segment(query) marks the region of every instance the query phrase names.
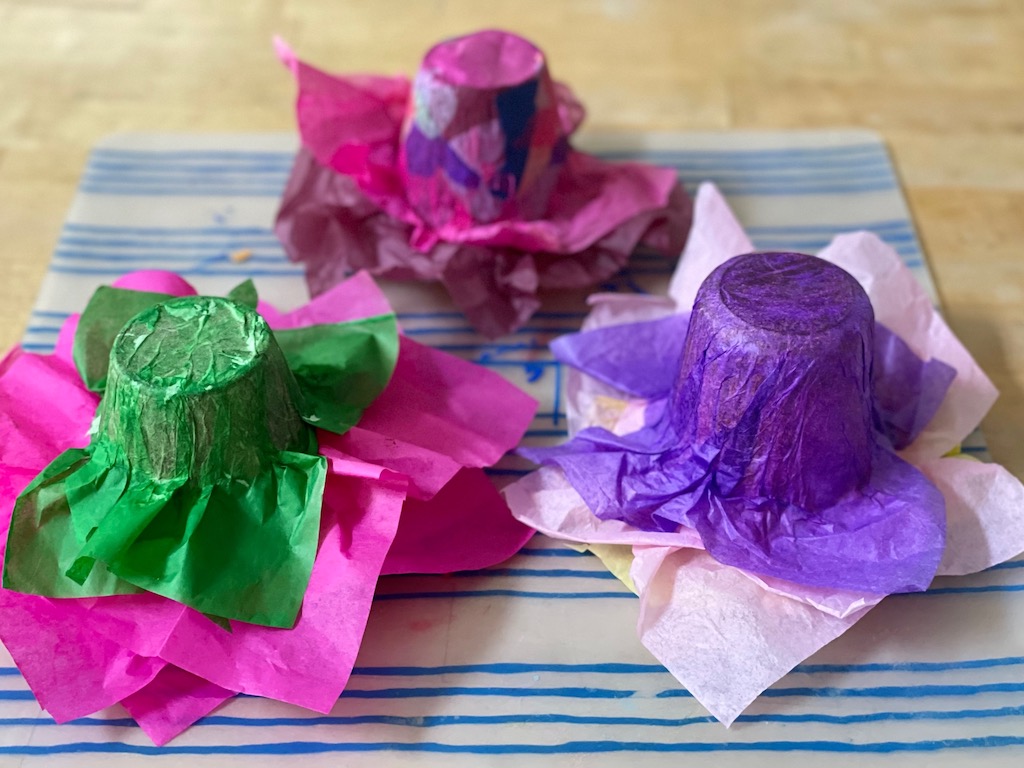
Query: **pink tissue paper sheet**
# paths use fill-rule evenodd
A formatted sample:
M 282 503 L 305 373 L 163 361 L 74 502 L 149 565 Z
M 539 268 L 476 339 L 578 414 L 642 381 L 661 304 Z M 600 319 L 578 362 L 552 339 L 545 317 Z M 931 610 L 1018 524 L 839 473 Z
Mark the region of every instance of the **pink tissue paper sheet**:
M 482 470 L 516 445 L 533 416 L 537 403 L 496 374 L 402 337 L 398 364 L 391 382 L 350 434 L 339 436 L 320 431 L 317 437 L 329 464 L 318 553 L 298 621 L 286 630 L 234 622 L 229 633 L 193 609 L 152 594 L 80 599 L 49 599 L 0 589 L 0 636 L 40 703 L 60 723 L 121 702 L 156 743 L 163 744 L 237 692 L 278 699 L 327 713 L 346 685 L 359 648 L 377 581 L 381 573 L 442 572 L 483 567 L 509 558 L 534 532 L 516 520 Z M 0 365 L 0 529 L 6 532 L 16 496 L 62 449 L 85 445 L 98 398 L 83 387 L 70 355 L 77 315 L 66 322 L 53 355 L 35 355 L 16 348 Z M 338 322 L 392 311 L 370 276 L 360 273 L 293 312 L 282 313 L 261 302 L 260 309 L 274 329 Z M 195 290 L 178 276 L 160 271 L 128 274 L 115 286 L 185 296 Z

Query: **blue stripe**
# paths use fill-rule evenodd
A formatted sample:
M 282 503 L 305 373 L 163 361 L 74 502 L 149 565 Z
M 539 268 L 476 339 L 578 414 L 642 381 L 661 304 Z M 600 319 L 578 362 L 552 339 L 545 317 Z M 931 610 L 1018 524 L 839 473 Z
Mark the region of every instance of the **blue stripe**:
M 616 580 L 615 576 L 607 570 L 553 569 L 504 568 L 492 568 L 474 571 L 462 571 L 444 575 L 444 578 L 475 577 L 485 576 L 492 577 L 528 577 L 551 578 L 586 578 L 608 580 Z
M 100 186 L 83 184 L 79 188 L 80 193 L 91 195 L 126 196 L 131 197 L 267 197 L 279 198 L 283 191 L 283 185 L 272 187 L 245 187 L 241 188 L 229 187 L 195 186 L 188 185 L 175 187 L 171 186 L 157 189 L 134 186 Z
M 64 226 L 65 231 L 120 236 L 136 235 L 154 237 L 187 237 L 213 235 L 242 237 L 247 236 L 259 236 L 274 237 L 273 229 L 264 227 L 229 227 L 225 226 L 205 227 L 145 227 L 66 222 Z M 762 226 L 751 226 L 745 228 L 749 235 L 790 233 L 829 234 L 841 231 L 859 230 L 878 231 L 893 229 L 912 231 L 911 223 L 904 219 L 810 225 Z M 579 316 L 585 313 L 569 312 L 571 313 L 553 313 L 565 316 Z
M 1019 592 L 1024 591 L 1024 584 L 997 584 L 995 585 L 931 588 L 925 593 L 901 593 L 890 597 L 903 597 L 918 594 L 938 596 L 943 595 L 952 595 L 986 593 L 1013 592 Z
M 857 194 L 892 190 L 898 188 L 894 178 L 875 181 L 856 183 L 841 183 L 813 185 L 809 184 L 777 185 L 772 186 L 751 183 L 746 185 L 732 184 L 726 182 L 717 185 L 720 191 L 726 196 L 787 196 Z
M 755 241 L 754 246 L 756 250 L 765 251 L 775 251 L 818 252 L 828 246 L 827 242 L 820 244 L 815 244 L 788 242 L 775 242 L 767 243 L 760 241 Z M 894 247 L 892 243 L 886 243 L 900 256 L 905 263 L 909 260 L 922 261 L 920 250 L 915 246 L 904 246 Z
M 280 197 L 285 184 L 268 186 L 256 185 L 234 186 L 216 186 L 183 184 L 146 187 L 135 184 L 95 184 L 83 183 L 79 188 L 79 192 L 90 195 L 132 196 L 145 197 Z M 895 180 L 891 179 L 856 183 L 774 185 L 770 186 L 762 184 L 735 184 L 725 181 L 718 185 L 723 194 L 730 196 L 783 196 L 842 195 L 889 191 L 897 188 Z
M 453 333 L 476 334 L 475 329 L 467 325 L 453 326 L 423 326 L 404 329 L 405 334 L 410 336 L 419 335 Z M 527 325 L 519 328 L 515 333 L 519 334 L 534 333 L 542 334 L 559 333 L 573 333 L 579 330 L 579 326 L 569 326 Z M 399 320 L 403 319 L 403 315 L 399 315 Z
M 769 688 L 759 695 L 768 698 L 801 697 L 852 698 L 917 698 L 955 696 L 970 696 L 991 693 L 1015 693 L 1024 692 L 1024 683 L 1011 683 L 1007 682 L 972 685 L 961 684 L 939 685 L 885 686 L 858 688 L 823 687 L 803 687 Z M 691 698 L 692 694 L 684 689 L 677 688 L 663 691 L 657 694 L 655 698 Z
M 457 590 L 390 593 L 377 594 L 374 600 L 394 600 L 417 599 L 501 597 L 550 599 L 582 599 L 637 598 L 633 592 L 603 592 L 597 591 L 551 592 L 505 589 L 485 589 L 483 590 Z M 1024 590 L 1024 585 L 991 585 L 993 586 L 936 589 L 920 593 L 908 593 L 900 595 L 892 595 L 889 597 L 901 597 L 977 593 L 1019 592 Z
M 542 548 L 532 548 L 528 549 L 521 549 L 516 555 L 551 557 L 588 557 L 591 555 L 587 552 L 581 552 L 570 549 Z
M 341 695 L 341 699 L 397 699 L 420 698 L 446 698 L 454 696 L 511 697 L 546 697 L 588 699 L 625 699 L 634 695 L 635 691 L 629 690 L 583 687 L 498 687 L 450 686 L 449 687 L 397 688 L 370 690 L 362 690 L 346 689 Z
M 535 351 L 544 351 L 548 350 L 548 345 L 541 343 L 513 343 L 509 344 L 487 343 L 453 344 L 446 344 L 442 343 L 430 345 L 436 349 L 451 352 L 474 352 L 486 354 L 504 354 L 509 352 L 530 350 Z M 409 329 L 405 329 L 407 334 Z
M 353 668 L 352 674 L 360 676 L 417 677 L 463 674 L 487 674 L 503 676 L 514 674 L 531 674 L 545 672 L 564 674 L 667 674 L 664 665 L 615 662 L 597 663 L 540 663 L 518 662 L 498 662 L 496 663 L 431 666 L 358 666 Z
M 670 162 L 666 164 L 681 172 L 696 171 L 718 181 L 723 188 L 751 186 L 769 189 L 798 187 L 802 184 L 818 185 L 823 188 L 838 186 L 853 188 L 858 184 L 883 184 L 889 187 L 895 186 L 895 179 L 883 157 L 877 164 L 857 163 L 845 168 L 825 165 L 816 170 L 812 168 L 786 167 L 783 172 L 768 173 L 771 169 L 762 164 L 749 168 L 731 166 Z M 212 182 L 217 183 L 219 189 L 236 190 L 241 187 L 254 189 L 283 188 L 288 176 L 287 168 L 271 172 L 239 168 L 232 172 L 213 173 L 181 166 L 150 166 L 148 171 L 133 173 L 107 173 L 88 169 L 80 184 L 83 190 L 135 188 L 142 193 L 187 188 Z
M 30 690 L 2 690 L 0 693 L 0 701 L 34 701 L 35 698 Z
M 830 243 L 833 235 L 851 231 L 847 229 L 819 234 L 775 233 L 761 233 L 753 238 L 760 242 L 806 242 L 811 247 L 821 248 Z M 907 243 L 916 244 L 917 240 L 916 235 L 911 231 L 905 232 L 888 232 L 880 233 L 883 239 L 888 243 Z
M 376 594 L 373 600 L 378 601 L 405 600 L 495 597 L 505 597 L 543 599 L 636 599 L 636 594 L 627 591 L 617 592 L 549 592 L 501 589 L 489 589 L 485 590 L 457 591 L 434 591 Z
M 0 745 L 0 754 L 25 755 L 81 754 L 85 753 L 153 755 L 279 755 L 390 752 L 505 755 L 526 754 L 571 754 L 637 752 L 660 753 L 774 752 L 879 753 L 934 752 L 952 749 L 985 749 L 1024 745 L 1024 736 L 991 735 L 982 737 L 907 742 L 893 741 L 856 743 L 845 741 L 810 740 L 806 741 L 710 742 L 675 742 L 575 741 L 552 744 L 508 743 L 488 744 L 450 744 L 434 742 L 368 742 L 334 743 L 316 741 L 229 745 L 169 745 L 161 747 L 118 743 L 79 742 L 48 746 L 24 745 Z
M 225 250 L 217 252 L 195 252 L 185 255 L 168 253 L 129 254 L 93 253 L 77 251 L 58 251 L 54 253 L 55 260 L 73 262 L 69 264 L 54 263 L 53 271 L 66 271 L 76 269 L 99 269 L 104 274 L 117 274 L 135 269 L 147 269 L 162 265 L 173 267 L 176 271 L 185 273 L 190 267 L 211 264 L 229 265 L 235 271 L 246 270 L 252 274 L 260 274 L 252 269 L 252 265 L 259 264 L 280 268 L 282 274 L 303 275 L 302 267 L 295 267 L 282 254 L 268 255 L 254 253 L 241 262 L 235 263 L 230 257 L 232 251 Z M 633 263 L 616 276 L 623 278 L 646 275 L 672 275 L 675 269 L 675 264 L 648 266 Z M 895 249 L 903 258 L 904 264 L 909 267 L 918 266 L 923 263 L 923 259 L 913 257 L 917 250 Z M 819 250 L 816 248 L 803 248 L 798 245 L 783 243 L 757 246 L 764 250 L 794 250 L 798 251 Z M 73 263 L 94 261 L 99 263 L 81 265 Z M 567 332 L 578 330 L 561 328 L 556 330 Z M 106 268 L 105 264 L 110 264 L 110 269 Z
M 90 165 L 81 178 L 80 183 L 86 186 L 92 185 L 99 186 L 106 184 L 118 186 L 132 185 L 142 187 L 150 187 L 198 184 L 214 182 L 227 186 L 262 185 L 266 186 L 286 183 L 289 175 L 289 168 L 283 168 L 264 170 L 254 168 L 239 167 L 234 170 L 214 173 L 181 166 L 167 167 L 146 166 L 140 165 L 137 170 L 129 173 L 109 172 L 96 169 Z
M 539 360 L 517 361 L 499 361 L 481 360 L 480 362 L 492 367 L 514 367 L 521 366 L 529 368 L 532 367 L 539 369 L 548 368 L 561 364 L 555 360 Z
M 719 168 L 733 170 L 754 167 L 765 170 L 800 171 L 821 169 L 826 171 L 853 170 L 869 167 L 891 168 L 888 157 L 880 145 L 864 145 L 858 148 L 843 147 L 767 150 L 646 150 L 640 153 L 644 162 L 663 165 Z M 288 153 L 197 155 L 173 155 L 163 152 L 139 152 L 131 154 L 111 153 L 93 154 L 88 163 L 88 168 L 102 171 L 127 173 L 157 170 L 176 170 L 215 174 L 247 172 L 281 173 L 291 171 L 294 156 Z M 638 153 L 622 151 L 596 152 L 598 157 L 608 160 L 636 161 Z
M 287 261 L 286 253 L 278 244 L 268 245 L 255 245 L 251 243 L 170 243 L 158 241 L 148 243 L 135 241 L 107 245 L 97 245 L 79 240 L 80 245 L 76 247 L 59 247 L 54 252 L 54 257 L 70 259 L 143 260 L 163 259 L 171 261 L 214 256 L 225 257 L 236 251 L 243 250 L 252 251 L 249 262 L 270 259 L 281 262 Z M 768 241 L 756 240 L 755 247 L 764 250 L 809 249 L 818 251 L 830 244 L 830 240 L 805 241 L 793 239 Z M 631 260 L 635 270 L 636 265 L 651 264 L 662 268 L 667 274 L 675 268 L 676 261 L 657 254 L 639 254 Z M 884 241 L 902 255 L 915 255 L 921 252 L 915 244 L 900 245 L 887 236 Z M 132 247 L 135 252 L 110 252 L 111 247 L 123 248 Z
M 945 662 L 910 662 L 847 664 L 800 664 L 793 671 L 798 673 L 815 674 L 819 673 L 874 672 L 941 672 L 959 670 L 972 670 L 1024 665 L 1024 656 L 1013 656 L 982 659 L 961 660 Z
M 522 674 L 542 672 L 567 673 L 630 674 L 665 673 L 665 668 L 659 664 L 641 664 L 614 662 L 590 664 L 505 662 L 499 663 L 437 666 L 357 667 L 352 674 L 369 675 L 424 676 L 473 673 L 478 674 Z M 1024 665 L 1024 657 L 1016 656 L 944 662 L 912 662 L 845 664 L 800 664 L 791 672 L 803 674 L 863 673 L 893 672 L 900 673 L 927 673 L 966 670 L 991 669 Z
M 720 184 L 756 184 L 766 186 L 785 186 L 801 183 L 820 184 L 825 183 L 884 182 L 892 184 L 895 180 L 886 162 L 880 160 L 872 163 L 858 162 L 840 168 L 826 163 L 798 167 L 761 164 L 744 167 L 727 167 L 712 163 L 684 163 L 672 162 L 664 164 L 684 176 L 699 174 Z M 90 164 L 81 180 L 81 185 L 86 187 L 115 186 L 134 186 L 141 189 L 200 184 L 215 182 L 226 188 L 237 186 L 283 186 L 288 180 L 290 168 L 243 167 L 215 172 L 196 166 L 174 166 L 136 165 L 134 170 L 127 172 L 108 171 Z
M 762 250 L 793 248 L 797 249 L 802 248 L 818 251 L 828 246 L 832 241 L 832 237 L 825 239 L 806 240 L 793 238 L 775 239 L 754 238 L 755 247 Z M 920 252 L 915 241 L 906 244 L 902 244 L 894 238 L 887 236 L 880 238 L 901 255 L 913 255 Z
M 548 714 L 474 715 L 455 715 L 404 717 L 388 715 L 337 716 L 274 718 L 249 718 L 226 716 L 209 716 L 199 721 L 199 725 L 277 726 L 355 725 L 376 724 L 421 727 L 539 723 L 589 725 L 624 725 L 652 727 L 684 727 L 693 725 L 716 724 L 717 720 L 711 715 L 682 718 L 650 718 L 623 716 L 582 716 L 553 713 Z M 1018 717 L 1024 715 L 1024 707 L 1002 707 L 1004 708 L 949 711 L 936 710 L 879 712 L 845 715 L 809 714 L 761 714 L 741 715 L 736 718 L 736 723 L 816 723 L 840 725 L 890 721 L 961 720 Z
M 262 161 L 271 160 L 292 161 L 295 153 L 291 151 L 275 151 L 271 150 L 259 151 L 211 150 L 136 150 L 107 148 L 97 147 L 90 154 L 90 158 L 125 159 L 150 159 L 172 161 L 180 161 L 194 159 L 236 161 L 251 160 Z
M 877 232 L 886 231 L 904 232 L 916 235 L 910 221 L 905 219 L 894 219 L 890 220 L 878 220 L 866 222 L 847 222 L 832 224 L 800 225 L 768 225 L 748 226 L 744 228 L 748 235 L 810 235 L 829 234 L 841 231 L 862 230 Z
M 107 235 L 138 235 L 152 237 L 162 236 L 173 237 L 186 237 L 211 235 L 246 236 L 273 236 L 273 230 L 265 227 L 230 227 L 226 226 L 204 227 L 147 227 L 116 225 L 107 225 L 73 222 L 65 222 L 64 231 L 72 232 L 89 233 Z
M 876 140 L 863 143 L 819 146 L 739 149 L 691 149 L 687 150 L 667 149 L 646 149 L 641 152 L 620 150 L 611 150 L 599 153 L 603 157 L 626 157 L 635 159 L 639 153 L 645 158 L 652 156 L 691 157 L 745 158 L 753 156 L 786 158 L 813 156 L 837 156 L 858 155 L 866 153 L 885 154 L 884 146 Z M 231 161 L 290 161 L 294 156 L 295 152 L 280 150 L 244 150 L 221 149 L 199 150 L 167 150 L 96 147 L 90 152 L 90 157 L 112 159 L 157 159 L 169 161 L 198 160 Z
M 512 662 L 494 662 L 496 663 L 429 666 L 356 666 L 351 674 L 359 676 L 424 677 L 457 674 L 491 674 L 496 675 L 548 673 L 571 674 L 668 674 L 662 665 L 615 662 L 592 663 Z M 1002 668 L 1024 665 L 1024 657 L 1014 656 L 940 662 L 913 662 L 842 664 L 800 664 L 790 673 L 803 674 L 890 673 L 929 673 Z M 17 677 L 21 674 L 16 667 L 0 667 L 0 676 Z
M 261 236 L 248 238 L 226 235 L 222 240 L 214 240 L 198 238 L 194 239 L 181 238 L 176 240 L 161 236 L 146 238 L 135 237 L 127 238 L 64 236 L 59 239 L 59 244 L 74 247 L 97 248 L 137 248 L 142 249 L 161 248 L 175 250 L 212 249 L 265 248 L 283 252 L 279 241 L 274 236 Z
M 642 162 L 672 168 L 684 173 L 699 174 L 714 178 L 728 173 L 755 178 L 761 176 L 768 178 L 777 178 L 781 176 L 824 176 L 841 178 L 862 175 L 891 175 L 891 167 L 884 155 L 834 159 L 811 158 L 798 162 L 766 158 L 749 157 L 729 164 L 717 158 L 700 159 L 653 155 L 649 156 L 645 154 Z
M 486 474 L 494 476 L 513 476 L 520 477 L 530 473 L 531 469 L 498 468 L 496 467 L 487 467 L 483 469 Z
M 880 166 L 888 170 L 891 166 L 887 155 L 879 145 L 863 145 L 858 148 L 820 148 L 769 150 L 645 150 L 640 153 L 628 151 L 597 152 L 597 156 L 605 159 L 620 158 L 636 161 L 639 154 L 644 162 L 675 165 L 714 166 L 732 170 L 752 165 L 794 171 L 809 169 L 841 170 Z M 218 157 L 206 156 L 178 156 L 172 159 L 165 152 L 140 152 L 133 154 L 93 154 L 87 163 L 90 168 L 120 172 L 160 170 L 183 170 L 203 173 L 288 172 L 292 169 L 294 156 L 285 152 L 261 155 L 224 154 Z M 801 157 L 800 162 L 793 162 L 793 157 Z
M 94 175 L 127 175 L 157 173 L 172 174 L 225 175 L 250 174 L 288 174 L 293 166 L 292 159 L 250 161 L 241 163 L 194 162 L 176 163 L 157 162 L 143 160 L 139 161 L 95 158 L 88 162 L 86 170 Z
M 752 158 L 766 158 L 791 160 L 795 158 L 804 158 L 808 160 L 825 157 L 832 158 L 866 155 L 880 155 L 887 157 L 884 146 L 878 140 L 869 143 L 857 144 L 845 144 L 834 146 L 790 146 L 753 150 L 618 150 L 599 153 L 601 158 L 625 158 L 635 160 L 642 157 L 645 162 L 650 162 L 647 158 L 673 158 L 677 160 L 684 158 L 702 159 L 707 158 L 728 159 L 728 165 Z
M 1024 560 L 1016 560 L 1014 561 L 1009 561 L 997 564 L 986 570 L 998 570 L 1009 569 L 1024 568 Z
M 294 727 L 384 725 L 418 728 L 515 724 L 551 724 L 668 727 L 674 728 L 717 723 L 711 715 L 680 718 L 650 718 L 631 716 L 586 716 L 551 713 L 545 714 L 402 716 L 392 715 L 317 716 L 303 717 L 246 717 L 223 715 L 210 715 L 195 722 L 196 726 Z M 753 714 L 737 716 L 736 723 L 816 723 L 834 725 L 845 725 L 891 721 L 964 720 L 1018 717 L 1024 715 L 1024 707 L 1005 707 L 992 709 L 893 711 L 838 715 L 813 713 L 801 714 Z M 137 722 L 129 718 L 103 718 L 85 717 L 66 723 L 73 726 L 138 728 Z M 50 718 L 44 717 L 0 718 L 0 726 L 50 726 L 58 724 Z
M 256 270 L 248 269 L 243 263 L 229 268 L 224 269 L 212 268 L 204 268 L 184 270 L 179 270 L 178 274 L 185 276 L 219 276 L 242 277 L 295 277 L 304 274 L 300 268 L 283 268 L 279 270 Z M 84 267 L 53 264 L 50 269 L 53 273 L 68 274 L 107 276 L 120 276 L 124 270 L 120 266 L 107 269 L 96 267 Z
M 218 251 L 195 251 L 186 254 L 161 251 L 154 251 L 147 253 L 126 253 L 92 252 L 77 250 L 57 249 L 54 253 L 55 259 L 76 260 L 93 260 L 109 262 L 129 262 L 129 264 L 116 264 L 119 269 L 130 268 L 130 262 L 145 263 L 154 261 L 176 263 L 194 263 L 198 261 L 222 261 L 232 263 L 228 260 L 233 249 L 222 249 Z M 252 255 L 243 261 L 245 265 L 256 263 L 272 264 L 290 267 L 290 263 L 282 253 L 261 253 L 256 249 L 245 249 L 252 251 Z M 242 264 L 237 264 L 238 268 L 242 268 Z

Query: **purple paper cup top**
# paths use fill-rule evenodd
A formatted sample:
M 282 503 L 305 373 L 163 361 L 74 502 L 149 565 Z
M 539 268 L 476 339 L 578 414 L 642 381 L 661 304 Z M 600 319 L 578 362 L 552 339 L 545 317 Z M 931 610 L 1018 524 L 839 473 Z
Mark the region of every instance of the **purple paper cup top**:
M 717 491 L 722 498 L 774 499 L 811 511 L 834 505 L 840 498 L 865 486 L 870 476 L 874 443 L 872 377 L 874 318 L 870 301 L 855 279 L 842 269 L 812 256 L 793 253 L 757 253 L 734 257 L 710 274 L 697 293 L 672 399 L 672 420 L 682 441 L 718 446 Z
M 559 114 L 557 94 L 541 51 L 531 43 L 511 33 L 490 30 L 443 42 L 428 52 L 414 80 L 400 155 L 400 162 L 407 199 L 420 217 L 433 227 L 462 229 L 499 220 L 539 218 L 544 215 L 569 147 Z
M 735 317 L 752 326 L 778 333 L 805 335 L 825 332 L 841 323 L 857 306 L 858 296 L 867 302 L 866 294 L 851 275 L 821 259 L 792 253 L 759 253 L 733 259 L 727 264 L 719 281 L 720 300 Z
M 477 33 L 443 41 L 431 48 L 424 57 L 421 68 L 429 71 L 442 81 L 450 84 L 482 89 L 504 88 L 516 85 L 539 76 L 545 65 L 544 54 L 533 43 L 517 35 L 499 30 L 484 30 Z

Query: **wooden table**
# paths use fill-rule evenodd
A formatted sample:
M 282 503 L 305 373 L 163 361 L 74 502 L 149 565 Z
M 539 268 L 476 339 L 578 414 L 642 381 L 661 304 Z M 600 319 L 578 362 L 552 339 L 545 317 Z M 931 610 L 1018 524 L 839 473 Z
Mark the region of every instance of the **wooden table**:
M 309 60 L 336 71 L 412 73 L 425 49 L 440 38 L 488 26 L 513 29 L 545 48 L 555 76 L 571 83 L 589 110 L 588 128 L 621 131 L 860 126 L 880 131 L 889 142 L 937 280 L 948 320 L 1003 393 L 984 425 L 996 459 L 1024 475 L 1024 234 L 1024 3 L 1008 0 L 815 2 L 698 0 L 557 2 L 552 0 L 395 2 L 267 1 L 217 3 L 200 0 L 0 0 L 0 348 L 6 349 L 20 337 L 90 147 L 101 137 L 118 131 L 292 131 L 293 83 L 271 53 L 270 35 L 281 33 Z

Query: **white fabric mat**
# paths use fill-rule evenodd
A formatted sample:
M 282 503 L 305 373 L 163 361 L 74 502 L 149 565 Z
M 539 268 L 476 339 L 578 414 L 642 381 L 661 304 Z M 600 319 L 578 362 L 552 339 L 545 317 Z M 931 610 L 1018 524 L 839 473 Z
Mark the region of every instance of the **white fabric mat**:
M 1024 760 L 1024 560 L 968 578 L 939 580 L 929 593 L 889 598 L 857 626 L 767 691 L 730 730 L 717 723 L 644 651 L 635 635 L 638 602 L 593 559 L 538 536 L 513 561 L 488 571 L 444 577 L 394 577 L 383 581 L 351 685 L 328 717 L 256 698 L 235 698 L 165 747 L 154 747 L 119 707 L 60 727 L 41 711 L 5 652 L 0 648 L 0 766 L 274 766 L 301 761 L 304 766 L 603 766 L 757 765 L 778 761 L 794 766 L 818 766 L 824 758 L 854 765 L 1021 765 Z M 204 292 L 220 294 L 252 276 L 262 297 L 288 309 L 307 300 L 301 269 L 286 260 L 270 229 L 296 141 L 283 135 L 132 136 L 106 140 L 91 156 L 23 341 L 30 351 L 48 352 L 67 313 L 80 310 L 95 287 L 129 270 L 160 268 L 177 270 Z M 809 132 L 690 134 L 592 139 L 588 147 L 612 158 L 640 159 L 676 167 L 689 188 L 706 179 L 718 183 L 760 249 L 817 252 L 837 232 L 869 228 L 892 245 L 934 295 L 931 279 L 890 159 L 880 139 L 870 132 Z M 546 350 L 550 338 L 577 328 L 585 312 L 581 294 L 552 299 L 523 330 L 490 344 L 477 337 L 441 293 L 430 286 L 384 283 L 408 335 L 494 368 L 535 395 L 543 403 L 528 438 L 532 442 L 564 439 L 565 417 L 559 406 L 562 374 Z M 674 264 L 642 253 L 603 290 L 663 292 Z M 498 482 L 522 473 L 523 463 L 509 458 L 494 473 Z M 965 449 L 984 456 L 984 443 L 975 435 Z M 245 248 L 253 257 L 238 264 L 229 256 Z

